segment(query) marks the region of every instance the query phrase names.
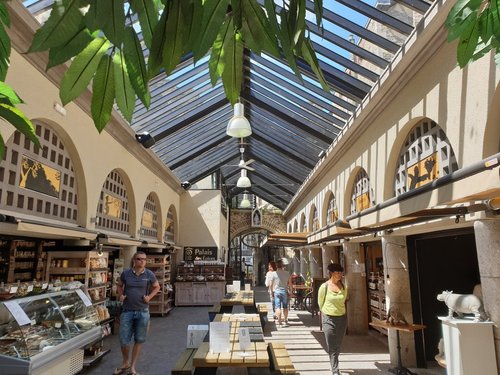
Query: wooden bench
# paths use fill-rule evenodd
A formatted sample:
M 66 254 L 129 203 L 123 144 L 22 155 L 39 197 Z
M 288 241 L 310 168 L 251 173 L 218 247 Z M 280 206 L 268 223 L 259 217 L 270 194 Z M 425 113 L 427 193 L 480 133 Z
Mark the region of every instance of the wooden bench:
M 183 351 L 171 371 L 171 375 L 192 375 L 193 371 L 193 358 L 195 353 L 197 349 L 195 348 L 188 348 Z
M 297 374 L 288 352 L 283 343 L 272 342 L 268 344 L 268 350 L 271 363 L 271 371 L 275 374 Z

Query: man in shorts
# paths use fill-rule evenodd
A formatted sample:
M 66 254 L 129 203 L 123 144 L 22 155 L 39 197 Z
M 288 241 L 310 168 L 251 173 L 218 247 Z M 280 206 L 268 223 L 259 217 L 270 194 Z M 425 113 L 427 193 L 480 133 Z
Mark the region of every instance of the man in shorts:
M 117 296 L 119 301 L 123 303 L 123 308 L 120 318 L 120 329 L 119 333 L 122 356 L 122 364 L 112 373 L 115 375 L 123 374 L 138 375 L 136 371 L 136 365 L 141 351 L 142 345 L 145 342 L 149 325 L 150 316 L 148 307 L 149 303 L 160 290 L 160 286 L 155 275 L 152 271 L 145 268 L 146 262 L 146 253 L 139 251 L 134 254 L 131 268 L 127 269 L 121 274 L 117 284 Z M 134 342 L 131 359 L 129 357 L 129 347 L 132 341 L 133 336 Z

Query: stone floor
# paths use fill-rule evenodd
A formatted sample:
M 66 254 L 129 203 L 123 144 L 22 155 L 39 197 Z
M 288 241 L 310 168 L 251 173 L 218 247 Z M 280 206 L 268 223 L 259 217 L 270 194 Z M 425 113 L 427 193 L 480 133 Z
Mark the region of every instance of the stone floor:
M 187 326 L 191 324 L 208 324 L 208 307 L 177 307 L 164 317 L 154 317 L 151 322 L 151 327 L 148 339 L 144 346 L 137 370 L 143 375 L 169 375 L 172 368 L 180 354 L 186 346 L 186 338 Z M 264 333 L 266 340 L 284 342 L 294 365 L 300 375 L 330 375 L 328 356 L 325 354 L 323 333 L 319 329 L 319 320 L 306 311 L 291 310 L 289 317 L 289 327 L 277 328 L 272 318 L 265 326 Z M 395 366 L 390 364 L 386 337 L 374 331 L 373 334 L 359 336 L 347 335 L 344 340 L 340 358 L 342 375 L 376 375 L 392 374 L 387 370 Z M 99 362 L 92 367 L 83 371 L 84 374 L 101 375 L 111 375 L 115 367 L 119 366 L 121 357 L 118 339 L 118 335 L 114 334 L 106 339 L 105 344 L 112 351 Z M 419 375 L 444 375 L 446 371 L 430 362 L 428 369 L 410 369 Z M 268 299 L 266 291 L 256 288 L 256 301 L 264 302 Z M 235 370 L 223 374 L 240 374 Z

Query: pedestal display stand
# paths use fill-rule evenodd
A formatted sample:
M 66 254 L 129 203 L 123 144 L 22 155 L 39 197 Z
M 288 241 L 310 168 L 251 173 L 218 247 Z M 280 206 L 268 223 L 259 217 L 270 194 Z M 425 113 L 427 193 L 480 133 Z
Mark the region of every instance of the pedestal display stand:
M 455 375 L 482 374 L 496 374 L 497 370 L 493 334 L 493 322 L 474 322 L 472 318 L 468 319 L 451 319 L 447 317 L 438 317 L 442 322 L 443 337 L 444 341 L 447 373 Z

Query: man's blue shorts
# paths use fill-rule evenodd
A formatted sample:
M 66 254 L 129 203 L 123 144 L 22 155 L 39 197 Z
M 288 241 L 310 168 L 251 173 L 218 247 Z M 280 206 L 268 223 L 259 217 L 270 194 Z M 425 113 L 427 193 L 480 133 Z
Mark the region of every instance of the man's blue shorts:
M 133 336 L 135 343 L 145 343 L 149 326 L 150 316 L 148 309 L 143 309 L 141 310 L 123 310 L 120 316 L 120 328 L 119 332 L 120 342 L 121 346 L 128 346 L 131 342 Z

